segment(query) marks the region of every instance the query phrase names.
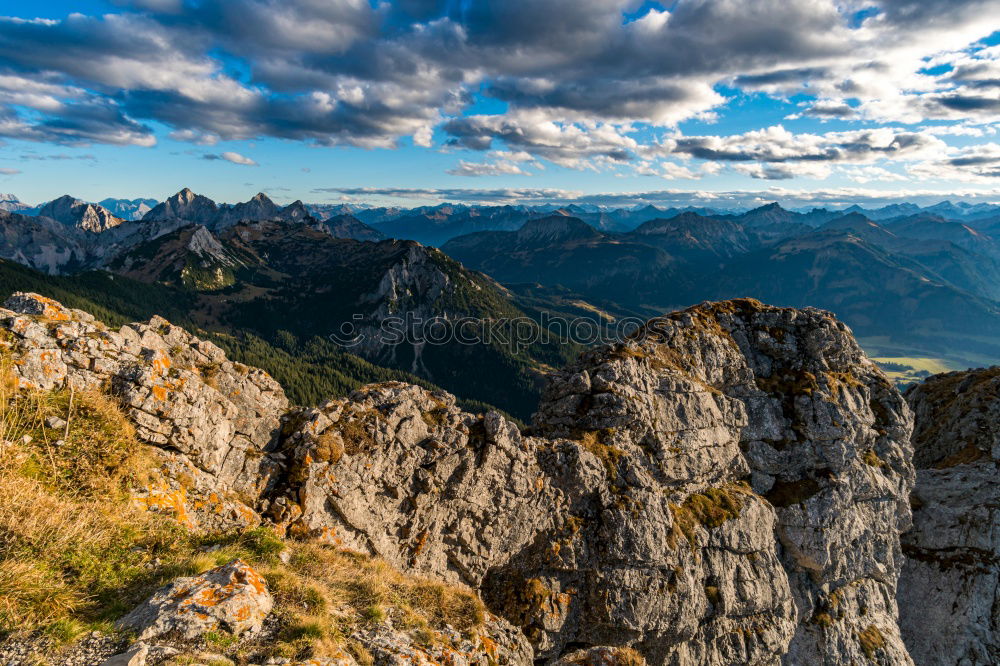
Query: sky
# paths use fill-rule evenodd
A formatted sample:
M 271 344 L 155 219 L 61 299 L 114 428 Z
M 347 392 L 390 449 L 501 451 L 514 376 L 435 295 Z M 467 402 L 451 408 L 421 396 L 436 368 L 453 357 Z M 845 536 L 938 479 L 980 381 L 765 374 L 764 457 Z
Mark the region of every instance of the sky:
M 279 202 L 360 202 L 373 204 L 586 202 L 602 204 L 693 204 L 741 207 L 776 200 L 797 206 L 960 200 L 1000 202 L 1000 0 L 422 0 L 100 0 L 31 2 L 0 0 L 0 190 L 35 204 L 67 193 L 85 200 L 144 197 L 162 199 L 187 186 L 218 201 L 240 201 L 262 190 Z

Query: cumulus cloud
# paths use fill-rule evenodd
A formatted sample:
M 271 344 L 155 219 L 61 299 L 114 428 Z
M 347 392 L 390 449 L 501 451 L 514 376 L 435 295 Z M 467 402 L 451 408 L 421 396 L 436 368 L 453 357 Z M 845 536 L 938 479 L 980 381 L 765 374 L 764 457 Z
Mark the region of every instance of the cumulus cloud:
M 944 180 L 975 183 L 980 182 L 993 183 L 1000 177 L 1000 144 L 991 142 L 950 151 L 948 155 L 940 159 L 930 160 L 911 165 L 908 170 L 913 176 L 926 180 Z
M 519 152 L 566 167 L 602 169 L 632 162 L 641 169 L 665 156 L 730 163 L 753 177 L 774 178 L 821 172 L 823 167 L 790 166 L 798 161 L 870 165 L 880 159 L 914 159 L 921 150 L 944 150 L 928 132 L 894 130 L 886 143 L 883 128 L 857 138 L 803 135 L 808 145 L 797 149 L 771 127 L 759 137 L 678 137 L 677 123 L 726 111 L 730 89 L 780 97 L 803 94 L 807 100 L 794 116 L 836 121 L 918 124 L 930 120 L 966 126 L 1000 121 L 1000 48 L 977 43 L 996 29 L 997 0 L 872 0 L 864 3 L 836 0 L 686 0 L 649 6 L 636 0 L 532 0 L 374 3 L 363 0 L 116 0 L 123 12 L 93 17 L 75 13 L 60 20 L 0 19 L 0 136 L 63 144 L 108 143 L 148 146 L 156 142 L 149 124 L 166 125 L 172 139 L 210 146 L 218 141 L 274 137 L 318 144 L 392 149 L 406 136 L 419 146 L 433 146 L 439 127 L 452 148 Z M 485 162 L 463 160 L 452 171 L 464 175 L 527 173 L 523 162 L 489 159 Z M 465 115 L 476 94 L 491 96 L 506 106 L 504 113 Z M 700 167 L 669 161 L 653 166 L 664 173 L 701 175 Z M 676 146 L 658 155 L 667 141 L 649 142 L 650 130 L 672 129 Z M 771 150 L 753 142 L 777 141 Z
M 515 163 L 507 161 L 477 163 L 460 160 L 457 166 L 446 172 L 451 175 L 475 177 L 482 176 L 509 175 L 530 175 L 530 172 L 525 170 Z
M 210 160 L 220 160 L 227 161 L 234 164 L 246 166 L 259 166 L 256 161 L 239 153 L 230 151 L 226 151 L 219 154 L 210 153 L 203 155 L 203 159 Z
M 736 162 L 754 161 L 766 163 L 811 162 L 869 162 L 888 157 L 913 159 L 922 155 L 935 154 L 946 146 L 943 142 L 932 135 L 889 128 L 866 129 L 816 134 L 792 132 L 779 125 L 729 136 L 679 136 L 667 139 L 658 147 L 661 151 L 698 158 Z

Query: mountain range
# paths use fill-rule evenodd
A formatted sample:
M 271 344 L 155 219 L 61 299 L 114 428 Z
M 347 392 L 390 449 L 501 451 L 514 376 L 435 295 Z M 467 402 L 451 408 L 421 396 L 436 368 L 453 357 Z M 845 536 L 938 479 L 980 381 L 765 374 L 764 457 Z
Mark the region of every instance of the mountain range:
M 110 199 L 95 205 L 67 195 L 33 209 L 17 208 L 16 197 L 6 196 L 1 214 L 0 257 L 47 274 L 52 288 L 69 286 L 57 276 L 112 275 L 116 282 L 89 277 L 90 297 L 108 299 L 125 283 L 138 293 L 155 286 L 159 298 L 185 304 L 180 314 L 194 329 L 225 335 L 234 353 L 311 348 L 313 361 L 352 370 L 331 380 L 339 388 L 373 372 L 362 361 L 446 388 L 466 399 L 490 402 L 526 419 L 547 368 L 577 352 L 574 345 L 494 344 L 479 355 L 457 344 L 424 345 L 408 321 L 406 345 L 378 343 L 379 333 L 396 317 L 440 318 L 451 326 L 465 318 L 524 321 L 530 330 L 552 313 L 585 318 L 603 328 L 626 315 L 646 316 L 706 300 L 751 296 L 794 307 L 813 305 L 832 310 L 853 328 L 874 356 L 892 359 L 932 357 L 952 366 L 976 365 L 1000 358 L 1000 229 L 997 225 L 998 206 L 942 203 L 925 209 L 903 203 L 874 210 L 788 210 L 774 203 L 739 213 L 689 209 L 450 205 L 405 209 L 293 203 L 281 207 L 262 193 L 245 202 L 222 205 L 187 188 L 161 202 Z M 366 342 L 344 349 L 328 337 L 344 327 L 359 329 Z M 258 362 L 278 377 L 282 371 L 267 363 L 292 363 L 282 354 L 266 352 Z M 304 402 L 324 391 L 305 382 L 296 398 Z M 518 386 L 518 401 L 503 386 Z

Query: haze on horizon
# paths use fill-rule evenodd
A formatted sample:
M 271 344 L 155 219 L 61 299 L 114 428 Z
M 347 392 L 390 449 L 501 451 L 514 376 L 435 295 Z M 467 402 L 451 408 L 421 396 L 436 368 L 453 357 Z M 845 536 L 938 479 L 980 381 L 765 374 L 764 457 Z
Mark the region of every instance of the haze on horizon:
M 1000 202 L 1000 0 L 760 0 L 679 0 L 673 3 L 630 0 L 399 1 L 135 0 L 29 3 L 0 0 L 0 188 L 33 203 L 68 193 L 93 201 L 111 196 L 164 198 L 186 185 L 219 201 L 243 201 L 261 189 L 280 201 L 399 203 L 533 203 L 571 201 L 614 204 L 750 206 L 776 199 L 788 205 L 882 204 L 904 199 L 926 204 L 946 199 Z

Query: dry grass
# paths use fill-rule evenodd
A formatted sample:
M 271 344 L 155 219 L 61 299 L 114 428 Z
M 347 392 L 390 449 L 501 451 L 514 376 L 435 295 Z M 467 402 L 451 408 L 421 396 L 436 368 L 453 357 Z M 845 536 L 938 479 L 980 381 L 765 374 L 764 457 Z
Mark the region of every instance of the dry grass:
M 870 660 L 874 660 L 876 653 L 885 647 L 886 643 L 885 639 L 878 627 L 874 625 L 870 625 L 865 629 L 857 634 L 857 636 L 863 651 Z
M 300 658 L 352 652 L 363 666 L 372 658 L 350 640 L 351 631 L 391 617 L 395 626 L 423 632 L 429 642 L 446 623 L 468 634 L 481 627 L 486 609 L 471 590 L 402 575 L 383 561 L 318 544 L 284 541 L 264 527 L 241 533 L 201 534 L 190 532 L 166 516 L 141 509 L 129 492 L 154 474 L 147 447 L 136 440 L 133 429 L 112 398 L 97 392 L 40 392 L 17 389 L 7 362 L 0 362 L 0 639 L 44 633 L 65 644 L 90 629 L 111 630 L 113 622 L 166 582 L 180 576 L 193 575 L 240 557 L 263 573 L 276 597 L 275 612 L 282 626 L 278 639 L 267 645 L 230 645 L 226 652 L 235 659 L 247 650 Z M 52 415 L 68 420 L 68 427 L 47 428 L 44 422 Z M 336 442 L 327 442 L 332 459 L 340 455 Z M 285 550 L 292 554 L 287 564 L 278 556 Z
M 183 567 L 177 566 L 191 548 L 178 526 L 143 512 L 129 501 L 128 487 L 146 477 L 149 464 L 131 426 L 111 398 L 96 391 L 69 391 L 40 392 L 18 389 L 7 357 L 0 360 L 0 560 L 0 635 L 49 632 L 66 641 L 87 628 L 106 626 L 108 620 L 140 600 L 140 595 Z M 55 415 L 68 422 L 56 428 L 46 427 L 46 419 Z M 146 567 L 156 557 L 169 563 L 157 571 Z
M 670 508 L 674 522 L 669 538 L 672 545 L 676 546 L 682 536 L 692 548 L 696 548 L 699 526 L 705 529 L 715 529 L 729 520 L 739 517 L 745 502 L 754 493 L 745 483 L 730 483 L 725 485 L 689 495 L 681 505 L 671 503 Z
M 463 633 L 470 634 L 481 627 L 485 618 L 485 608 L 476 595 L 468 589 L 401 574 L 381 560 L 315 543 L 295 544 L 290 563 L 271 567 L 264 571 L 281 610 L 284 628 L 272 651 L 278 656 L 292 657 L 313 656 L 332 656 L 345 649 L 356 649 L 347 638 L 356 629 L 379 622 L 391 616 L 395 626 L 424 632 L 430 641 L 435 631 L 449 625 Z

